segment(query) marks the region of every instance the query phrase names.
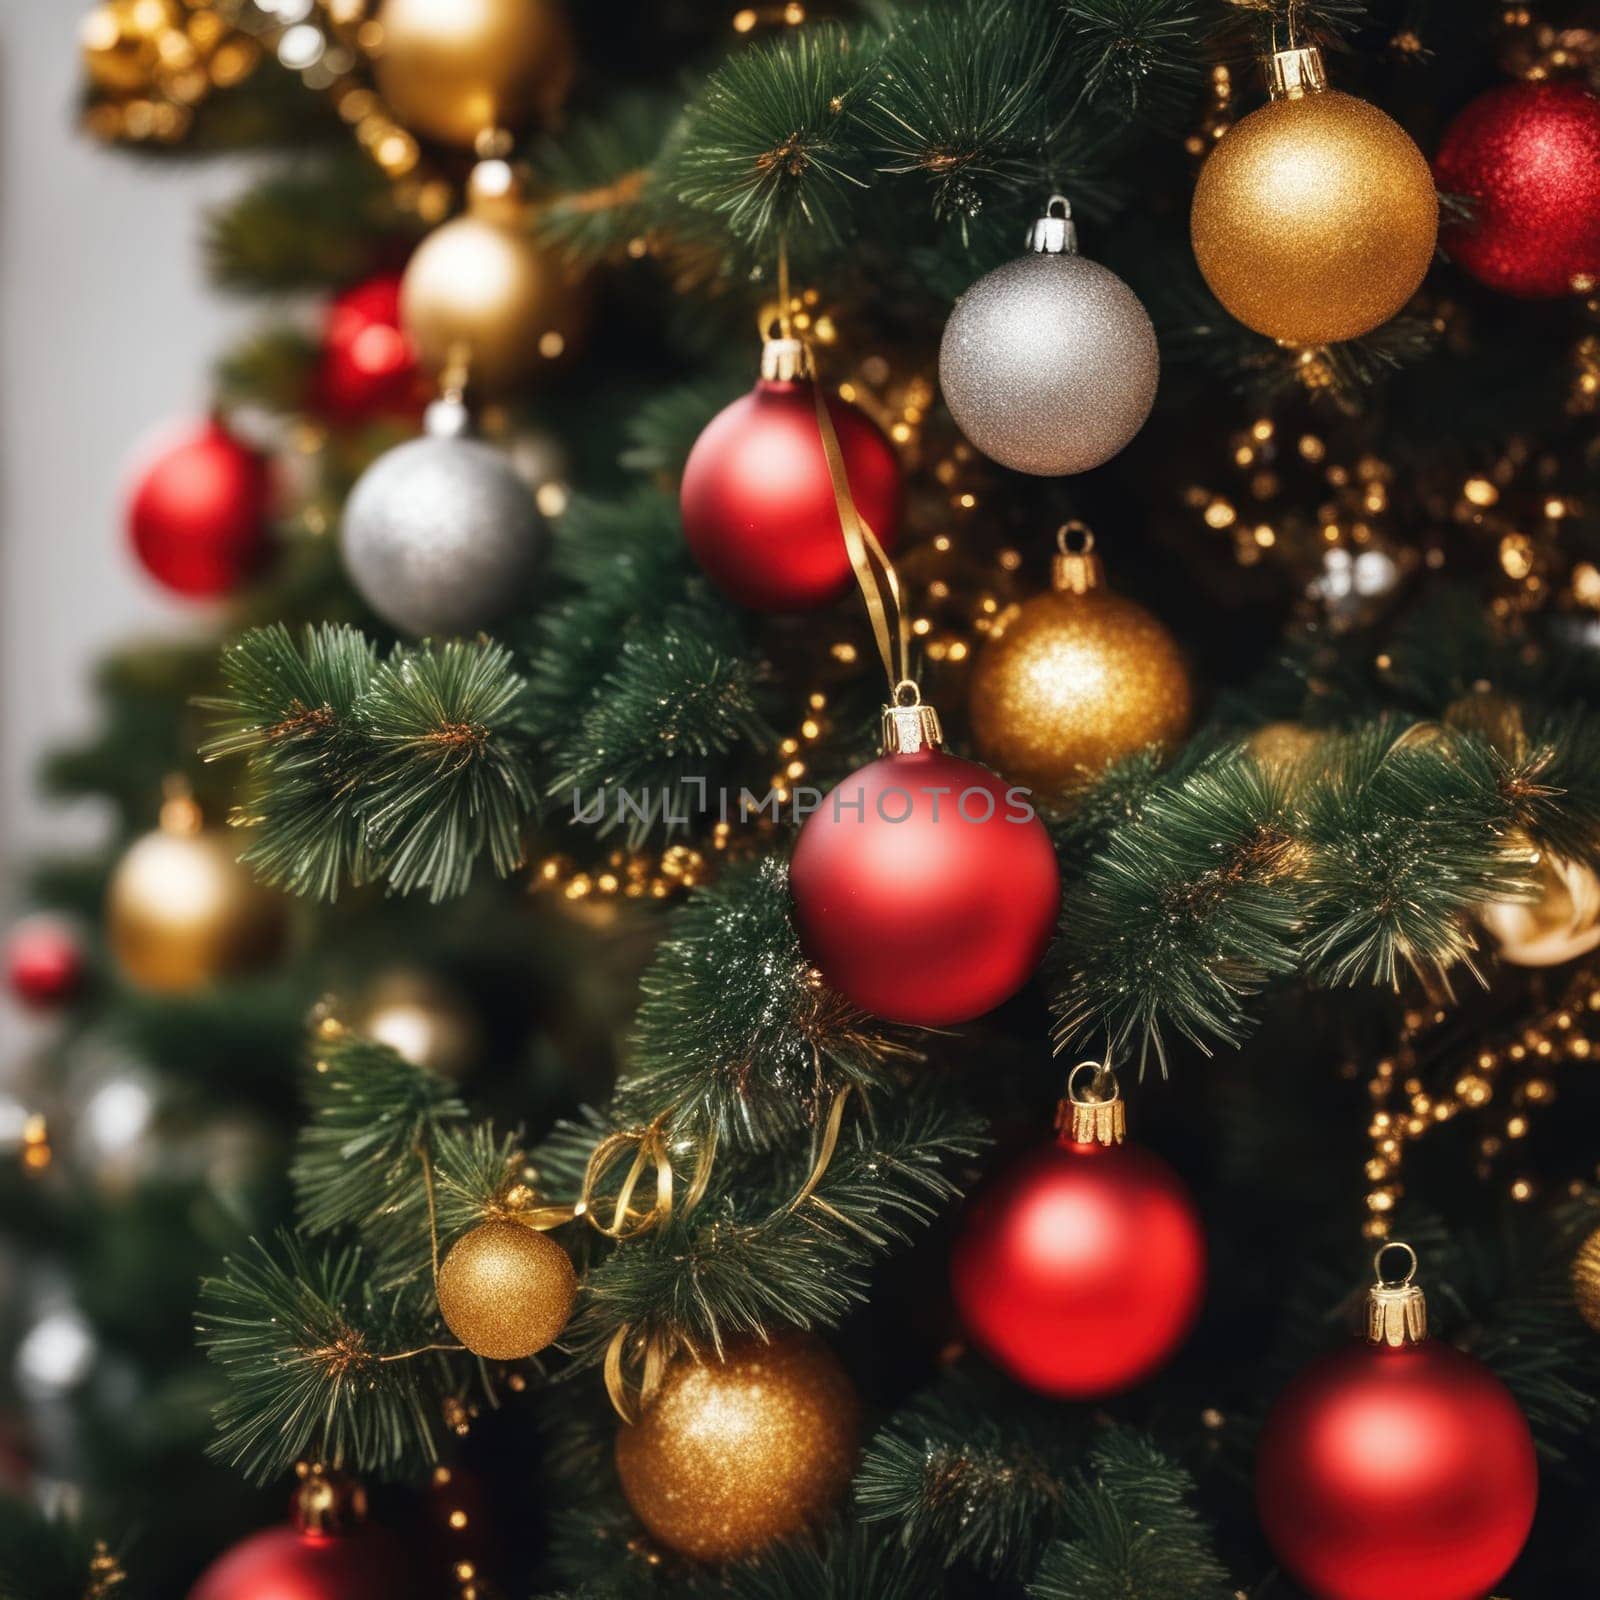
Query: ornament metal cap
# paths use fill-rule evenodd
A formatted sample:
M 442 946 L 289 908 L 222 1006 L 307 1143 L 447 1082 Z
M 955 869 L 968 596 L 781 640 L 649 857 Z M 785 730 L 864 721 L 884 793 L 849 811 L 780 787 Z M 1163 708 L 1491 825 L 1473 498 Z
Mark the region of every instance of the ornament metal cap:
M 1367 1339 L 1372 1343 L 1397 1348 L 1420 1343 L 1427 1337 L 1426 1301 L 1422 1289 L 1413 1282 L 1418 1264 L 1416 1252 L 1409 1244 L 1391 1240 L 1379 1249 L 1374 1258 L 1375 1283 L 1367 1293 Z M 1383 1267 L 1384 1256 L 1391 1250 L 1402 1251 L 1409 1261 L 1404 1275 L 1398 1279 L 1386 1278 Z
M 423 431 L 430 439 L 454 439 L 470 436 L 472 429 L 470 413 L 458 390 L 451 389 L 427 405 L 423 420 Z
M 1068 199 L 1061 194 L 1051 195 L 1044 215 L 1035 221 L 1029 231 L 1027 242 L 1030 252 L 1043 254 L 1076 254 L 1078 250 L 1077 234 Z
M 1088 1060 L 1077 1064 L 1068 1076 L 1065 1095 L 1058 1104 L 1056 1126 L 1063 1140 L 1078 1144 L 1097 1144 L 1108 1146 L 1122 1143 L 1126 1135 L 1126 1110 L 1115 1074 L 1107 1063 Z M 1085 1068 L 1094 1074 L 1086 1094 L 1081 1094 L 1073 1087 Z
M 936 708 L 921 702 L 919 686 L 908 679 L 895 684 L 892 702 L 882 709 L 882 747 L 885 755 L 912 754 L 927 748 L 936 748 L 942 744 L 942 729 Z
M 1081 521 L 1073 520 L 1062 525 L 1057 534 L 1057 553 L 1052 562 L 1052 584 L 1055 591 L 1082 595 L 1100 587 L 1104 580 L 1103 564 L 1096 552 L 1093 532 Z
M 1271 99 L 1296 98 L 1327 88 L 1328 79 L 1321 50 L 1314 45 L 1274 51 L 1267 61 L 1268 88 Z
M 760 368 L 761 378 L 765 381 L 794 381 L 814 378 L 815 372 L 814 363 L 809 345 L 805 341 L 792 337 L 767 337 L 763 344 Z
M 291 1507 L 293 1526 L 302 1534 L 330 1537 L 351 1533 L 366 1520 L 367 1498 L 364 1486 L 356 1479 L 345 1474 L 331 1471 L 321 1464 L 302 1461 L 296 1464 L 297 1483 Z

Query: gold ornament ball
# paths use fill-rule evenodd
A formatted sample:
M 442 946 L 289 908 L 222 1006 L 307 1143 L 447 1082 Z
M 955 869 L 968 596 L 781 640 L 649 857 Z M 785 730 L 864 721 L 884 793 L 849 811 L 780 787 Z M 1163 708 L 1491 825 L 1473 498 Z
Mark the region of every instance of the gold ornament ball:
M 1529 848 L 1531 874 L 1538 883 L 1537 897 L 1531 901 L 1503 901 L 1487 907 L 1480 918 L 1497 943 L 1502 960 L 1525 968 L 1552 966 L 1571 961 L 1600 947 L 1600 880 L 1588 864 Z
M 487 162 L 475 174 L 476 190 L 465 213 L 433 231 L 413 253 L 402 277 L 399 318 L 423 365 L 434 374 L 457 372 L 476 394 L 502 394 L 566 353 L 578 330 L 581 310 L 580 290 L 561 263 L 537 245 L 525 210 L 509 188 L 499 194 L 483 192 L 488 183 L 511 183 L 503 163 Z
M 440 1311 L 451 1333 L 471 1352 L 491 1361 L 520 1360 L 546 1348 L 558 1338 L 569 1319 L 577 1290 L 577 1278 L 568 1253 L 546 1235 L 520 1222 L 499 1220 L 480 1224 L 455 1243 L 438 1270 L 437 1295 Z
M 1575 1306 L 1583 1320 L 1596 1332 L 1600 1334 L 1600 1229 L 1588 1235 L 1579 1246 L 1572 1265 L 1571 1282 Z
M 468 148 L 487 130 L 515 126 L 534 113 L 547 115 L 560 105 L 572 81 L 575 61 L 571 31 L 559 0 L 383 0 L 377 19 L 383 33 L 375 71 L 379 89 L 395 117 L 412 132 Z
M 163 994 L 191 993 L 219 980 L 257 970 L 271 962 L 281 950 L 287 926 L 287 905 L 282 895 L 262 884 L 237 859 L 238 839 L 222 831 L 165 827 L 137 839 L 112 873 L 107 902 L 107 938 L 121 976 L 140 989 Z
M 359 996 L 348 1020 L 355 1031 L 388 1046 L 414 1065 L 452 1080 L 462 1078 L 474 1063 L 482 1048 L 482 1033 L 476 1014 L 456 987 L 427 972 L 408 968 L 391 971 L 372 981 Z
M 986 762 L 1045 801 L 1056 801 L 1089 783 L 1111 765 L 1151 745 L 1170 747 L 1181 741 L 1189 728 L 1193 698 L 1186 664 L 1170 632 L 1142 606 L 1105 588 L 1091 539 L 1075 551 L 1064 544 L 1056 560 L 1053 589 L 1001 614 L 976 661 L 969 687 L 969 711 L 974 743 Z
M 1428 163 L 1410 137 L 1389 117 L 1365 101 L 1329 88 L 1272 100 L 1237 123 L 1217 144 L 1200 172 L 1191 215 L 1191 237 L 1196 260 L 1211 290 L 1234 317 L 1259 333 L 1292 344 L 1313 345 L 1357 338 L 1395 316 L 1420 285 L 1434 254 L 1438 222 L 1437 196 Z
M 729 1346 L 723 1360 L 680 1357 L 637 1422 L 619 1428 L 615 1449 L 616 1466 L 628 1502 L 655 1540 L 696 1561 L 723 1561 L 750 1554 L 775 1539 L 795 1534 L 822 1517 L 846 1491 L 858 1451 L 860 1408 L 852 1382 L 826 1345 L 814 1336 L 789 1331 L 764 1342 L 751 1338 Z

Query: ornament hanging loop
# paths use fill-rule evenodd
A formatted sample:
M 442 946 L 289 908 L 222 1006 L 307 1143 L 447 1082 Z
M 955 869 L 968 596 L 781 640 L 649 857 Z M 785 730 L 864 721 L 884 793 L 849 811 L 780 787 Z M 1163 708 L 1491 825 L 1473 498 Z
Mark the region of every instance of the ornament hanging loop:
M 1065 1095 L 1058 1106 L 1056 1125 L 1061 1137 L 1070 1143 L 1109 1146 L 1122 1143 L 1126 1135 L 1126 1109 L 1116 1077 L 1108 1062 L 1087 1060 L 1078 1063 L 1068 1075 Z M 1077 1085 L 1085 1069 L 1093 1074 L 1087 1091 L 1081 1093 Z
M 911 754 L 924 749 L 939 746 L 942 742 L 942 728 L 936 709 L 922 702 L 918 685 L 912 680 L 902 678 L 892 688 L 890 703 L 883 708 L 881 724 L 881 742 L 885 754 Z
M 1052 586 L 1057 592 L 1084 595 L 1100 587 L 1104 577 L 1103 564 L 1095 549 L 1095 538 L 1091 529 L 1081 521 L 1071 520 L 1062 525 L 1056 535 L 1057 551 L 1052 562 Z
M 1065 195 L 1053 194 L 1047 203 L 1044 214 L 1031 225 L 1026 240 L 1027 248 L 1035 254 L 1076 254 L 1078 249 L 1077 235 L 1069 201 Z
M 1368 1292 L 1367 1309 L 1367 1337 L 1370 1342 L 1398 1348 L 1422 1342 L 1427 1336 L 1426 1302 L 1423 1290 L 1413 1282 L 1418 1266 L 1418 1257 L 1412 1246 L 1400 1241 L 1389 1241 L 1379 1248 L 1373 1260 L 1375 1282 Z M 1401 1251 L 1408 1262 L 1401 1278 L 1385 1277 L 1384 1258 L 1391 1251 Z

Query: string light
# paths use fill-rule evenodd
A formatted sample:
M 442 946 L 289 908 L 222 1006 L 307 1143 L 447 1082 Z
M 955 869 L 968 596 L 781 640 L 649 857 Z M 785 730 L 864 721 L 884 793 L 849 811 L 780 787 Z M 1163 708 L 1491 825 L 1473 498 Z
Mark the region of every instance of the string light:
M 1374 1109 L 1367 1128 L 1372 1150 L 1364 1168 L 1367 1180 L 1365 1234 L 1376 1241 L 1388 1238 L 1391 1213 L 1404 1193 L 1403 1170 L 1407 1150 L 1436 1127 L 1468 1112 L 1489 1120 L 1492 1130 L 1479 1136 L 1476 1146 L 1478 1176 L 1491 1177 L 1497 1158 L 1529 1136 L 1532 1111 L 1554 1104 L 1558 1091 L 1548 1069 L 1563 1062 L 1587 1062 L 1600 1053 L 1600 965 L 1586 965 L 1571 979 L 1560 1000 L 1495 1043 L 1478 1047 L 1451 1072 L 1441 1074 L 1450 1084 L 1446 1090 L 1428 1089 L 1420 1073 L 1427 1035 L 1449 1019 L 1443 1008 L 1408 1011 L 1396 1051 L 1377 1062 L 1367 1085 Z M 1529 1176 L 1517 1175 L 1507 1186 L 1512 1199 L 1521 1203 L 1535 1197 L 1535 1185 Z

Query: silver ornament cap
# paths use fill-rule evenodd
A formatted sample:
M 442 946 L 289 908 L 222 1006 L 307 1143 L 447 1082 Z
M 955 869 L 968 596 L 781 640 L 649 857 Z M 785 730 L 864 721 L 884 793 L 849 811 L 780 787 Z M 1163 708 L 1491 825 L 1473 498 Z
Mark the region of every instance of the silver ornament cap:
M 1058 195 L 1029 231 L 1029 253 L 984 275 L 957 302 L 945 327 L 940 353 L 940 381 L 944 399 L 960 429 L 977 449 L 1002 465 L 1038 475 L 1056 476 L 1086 471 L 1114 457 L 1140 430 L 1153 404 L 1159 375 L 1159 354 L 1153 326 L 1138 297 L 1114 272 L 1079 255 L 1069 203 Z
M 341 525 L 341 553 L 349 579 L 374 611 L 402 632 L 414 635 L 473 633 L 528 599 L 545 540 L 544 524 L 528 486 L 501 452 L 471 435 L 470 416 L 458 396 L 436 400 L 425 413 L 425 434 L 383 453 L 359 478 L 346 504 Z

